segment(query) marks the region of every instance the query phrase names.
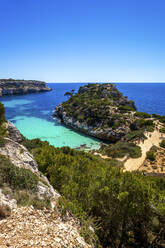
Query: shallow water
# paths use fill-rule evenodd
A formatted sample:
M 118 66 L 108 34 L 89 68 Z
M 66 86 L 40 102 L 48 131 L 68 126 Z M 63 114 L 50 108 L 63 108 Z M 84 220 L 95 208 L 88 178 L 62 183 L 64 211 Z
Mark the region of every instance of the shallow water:
M 56 147 L 68 146 L 74 148 L 80 147 L 80 146 L 85 144 L 89 149 L 98 149 L 99 147 L 100 141 L 91 137 L 82 134 L 64 126 L 65 125 L 58 124 L 58 122 L 52 118 L 53 111 L 56 106 L 63 101 L 67 100 L 67 97 L 63 97 L 65 92 L 71 90 L 73 86 L 68 84 L 52 84 L 48 86 L 51 86 L 54 90 L 50 92 L 23 95 L 7 96 L 1 98 L 6 110 L 6 115 L 7 119 L 13 123 L 20 131 L 23 135 L 29 139 L 38 138 L 44 141 L 48 141 L 52 145 Z M 74 86 L 77 90 L 80 86 L 80 84 Z

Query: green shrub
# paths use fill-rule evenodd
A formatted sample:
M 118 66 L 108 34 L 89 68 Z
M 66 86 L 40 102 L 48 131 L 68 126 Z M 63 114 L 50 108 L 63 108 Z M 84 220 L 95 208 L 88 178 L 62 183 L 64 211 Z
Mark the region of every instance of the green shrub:
M 143 112 L 137 112 L 136 111 L 135 116 L 142 118 L 151 118 L 151 115 L 147 113 Z
M 160 144 L 161 147 L 164 148 L 165 148 L 165 140 L 162 140 Z
M 126 155 L 130 156 L 132 158 L 137 158 L 141 156 L 141 148 L 135 144 L 134 143 L 122 142 L 117 142 L 116 144 L 103 146 L 100 151 L 101 152 L 104 154 L 109 156 L 113 158 L 121 158 L 125 156 Z
M 149 132 L 153 132 L 155 127 L 155 125 L 153 121 L 154 120 L 149 120 L 139 119 L 137 120 L 130 125 L 131 130 L 133 131 L 138 130 L 140 129 L 144 131 L 145 130 Z
M 0 186 L 2 186 L 7 183 L 8 184 L 14 189 L 24 189 L 29 190 L 34 192 L 37 190 L 38 180 L 37 176 L 30 171 L 30 170 L 22 168 L 18 168 L 18 167 L 12 165 L 10 161 L 5 157 L 1 155 L 0 156 Z
M 133 141 L 139 139 L 143 139 L 141 138 L 146 139 L 146 136 L 144 134 L 144 130 L 134 130 L 136 131 L 132 131 L 127 134 L 124 138 L 125 141 Z
M 160 119 L 161 117 L 161 115 L 156 114 L 152 114 L 152 117 L 156 119 Z
M 159 130 L 161 133 L 165 133 L 165 127 L 164 127 Z
M 150 160 L 151 161 L 155 161 L 156 157 L 155 153 L 152 151 L 148 151 L 146 154 L 146 158 Z
M 29 140 L 23 136 L 22 137 L 22 142 L 25 147 L 30 151 L 32 151 L 32 150 L 37 148 L 40 147 L 41 147 L 45 144 L 49 145 L 47 144 L 50 144 L 46 141 L 41 141 L 41 140 L 37 138 L 32 140 Z
M 0 147 L 3 147 L 4 146 L 6 142 L 3 136 L 0 136 Z
M 134 111 L 136 110 L 131 107 L 127 105 L 120 105 L 118 109 L 122 112 L 124 113 L 125 112 Z

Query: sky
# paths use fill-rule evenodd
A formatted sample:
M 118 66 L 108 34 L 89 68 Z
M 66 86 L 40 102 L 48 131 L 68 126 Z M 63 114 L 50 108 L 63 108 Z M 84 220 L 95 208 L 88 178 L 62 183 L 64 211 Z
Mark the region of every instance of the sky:
M 165 0 L 0 0 L 0 78 L 30 79 L 43 80 L 47 82 L 165 82 Z

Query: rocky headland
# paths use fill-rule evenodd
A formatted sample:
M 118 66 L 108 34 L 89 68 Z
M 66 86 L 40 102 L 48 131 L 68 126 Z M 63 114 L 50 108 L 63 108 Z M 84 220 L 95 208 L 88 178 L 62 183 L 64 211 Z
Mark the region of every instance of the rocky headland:
M 70 92 L 67 92 L 66 95 L 68 95 L 69 99 L 61 104 L 57 106 L 54 112 L 54 116 L 61 120 L 65 125 L 73 128 L 74 129 L 95 137 L 104 140 L 115 142 L 120 140 L 128 134 L 134 127 L 138 125 L 137 121 L 142 117 L 138 116 L 135 105 L 133 101 L 129 100 L 119 92 L 115 85 L 116 84 L 89 84 L 80 88 L 78 93 L 74 94 Z
M 0 96 L 7 95 L 24 94 L 31 93 L 44 92 L 51 91 L 51 88 L 47 87 L 45 82 L 33 80 L 23 80 L 5 79 L 0 79 Z

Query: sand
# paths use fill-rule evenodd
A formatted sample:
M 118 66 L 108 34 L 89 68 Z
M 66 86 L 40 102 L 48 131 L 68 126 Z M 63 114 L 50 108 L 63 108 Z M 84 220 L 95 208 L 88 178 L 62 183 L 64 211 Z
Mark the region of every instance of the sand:
M 124 165 L 124 171 L 134 171 L 139 169 L 139 168 L 143 163 L 146 157 L 146 152 L 148 152 L 153 145 L 158 146 L 159 148 L 159 144 L 161 141 L 165 136 L 165 135 L 160 133 L 159 131 L 155 130 L 154 132 L 150 133 L 148 133 L 146 141 L 145 139 L 143 144 L 143 142 L 137 145 L 141 147 L 142 152 L 142 156 L 139 158 L 135 159 L 131 158 L 126 161 Z M 151 137 L 148 136 L 152 135 L 151 136 Z

